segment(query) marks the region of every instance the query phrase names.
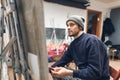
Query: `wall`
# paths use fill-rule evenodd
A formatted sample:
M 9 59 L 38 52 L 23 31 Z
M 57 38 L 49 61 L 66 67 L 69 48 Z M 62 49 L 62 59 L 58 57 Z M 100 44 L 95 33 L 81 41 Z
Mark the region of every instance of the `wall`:
M 44 2 L 44 8 L 45 22 L 45 27 L 53 27 L 51 26 L 55 27 L 64 28 L 66 27 L 65 22 L 68 16 L 74 14 L 82 16 L 86 19 L 86 10 L 84 9 L 77 8 L 65 6 L 58 4 L 48 2 Z M 102 20 L 103 22 L 104 18 L 109 17 L 109 15 L 110 9 L 107 9 L 106 5 L 102 3 L 92 0 L 90 0 L 91 2 L 91 6 L 87 8 L 89 9 L 98 10 L 96 11 L 101 11 L 102 13 Z M 101 27 L 103 25 L 102 23 Z M 85 24 L 86 26 L 86 21 Z M 86 27 L 85 30 L 86 32 Z M 97 7 L 96 5 L 97 3 Z
M 69 7 L 57 4 L 46 2 L 44 2 L 44 7 L 45 21 L 45 27 L 54 27 L 65 28 L 66 27 L 66 23 L 65 23 L 68 16 L 72 15 L 73 14 L 81 15 L 81 16 L 85 17 L 87 16 L 83 14 L 86 14 L 86 11 L 85 10 L 71 7 Z
M 120 35 L 119 37 L 120 31 L 120 8 L 115 8 L 117 9 L 112 9 L 111 12 L 110 17 L 114 26 L 115 30 L 115 32 L 108 38 L 112 41 L 113 45 L 120 45 Z
M 120 0 L 116 0 L 110 3 L 108 3 L 107 7 L 113 9 L 113 8 L 117 8 L 120 7 Z

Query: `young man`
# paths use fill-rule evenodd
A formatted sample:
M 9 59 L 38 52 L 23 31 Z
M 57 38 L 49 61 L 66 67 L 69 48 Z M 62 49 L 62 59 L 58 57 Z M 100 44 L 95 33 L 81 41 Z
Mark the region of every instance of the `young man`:
M 74 37 L 74 41 L 72 41 L 67 50 L 63 55 L 61 59 L 51 66 L 54 68 L 51 71 L 52 76 L 58 78 L 60 78 L 55 80 L 60 80 L 65 77 L 70 76 L 74 78 L 70 79 L 63 79 L 66 80 L 109 80 L 109 60 L 107 54 L 107 49 L 105 45 L 94 35 L 90 34 L 87 34 L 83 32 L 84 28 L 84 18 L 83 18 L 79 16 L 76 15 L 69 17 L 67 21 L 66 20 L 67 29 L 68 27 L 68 32 L 69 36 Z M 67 64 L 72 61 L 74 61 L 77 66 L 78 66 L 78 70 L 71 70 L 63 67 Z M 77 78 L 79 79 L 76 79 Z

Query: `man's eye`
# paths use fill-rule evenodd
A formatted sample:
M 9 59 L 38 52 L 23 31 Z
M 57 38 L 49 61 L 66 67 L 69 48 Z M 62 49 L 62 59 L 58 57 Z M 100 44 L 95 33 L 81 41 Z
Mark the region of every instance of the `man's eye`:
M 74 26 L 76 24 L 71 23 L 70 26 Z
M 72 23 L 68 25 L 66 25 L 71 27 L 75 25 L 76 24 Z

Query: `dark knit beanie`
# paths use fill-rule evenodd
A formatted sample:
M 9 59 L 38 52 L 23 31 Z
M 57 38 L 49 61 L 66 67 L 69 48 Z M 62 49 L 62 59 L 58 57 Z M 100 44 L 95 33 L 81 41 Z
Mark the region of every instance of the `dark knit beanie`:
M 77 23 L 79 25 L 81 25 L 79 26 L 83 28 L 81 29 L 84 29 L 84 25 L 85 19 L 83 17 L 75 15 L 72 16 L 71 16 L 67 19 L 66 23 L 66 25 L 68 21 L 73 21 Z

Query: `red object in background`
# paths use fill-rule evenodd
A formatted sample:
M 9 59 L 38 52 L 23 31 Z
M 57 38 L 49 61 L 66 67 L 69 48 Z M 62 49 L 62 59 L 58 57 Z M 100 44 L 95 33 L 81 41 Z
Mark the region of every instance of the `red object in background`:
M 68 45 L 67 43 L 63 43 L 58 45 L 58 49 L 56 49 L 56 45 L 55 44 L 51 44 L 47 45 L 48 56 L 50 57 L 56 55 L 62 55 L 66 49 L 67 49 Z M 58 52 L 58 53 L 57 54 L 57 52 Z

